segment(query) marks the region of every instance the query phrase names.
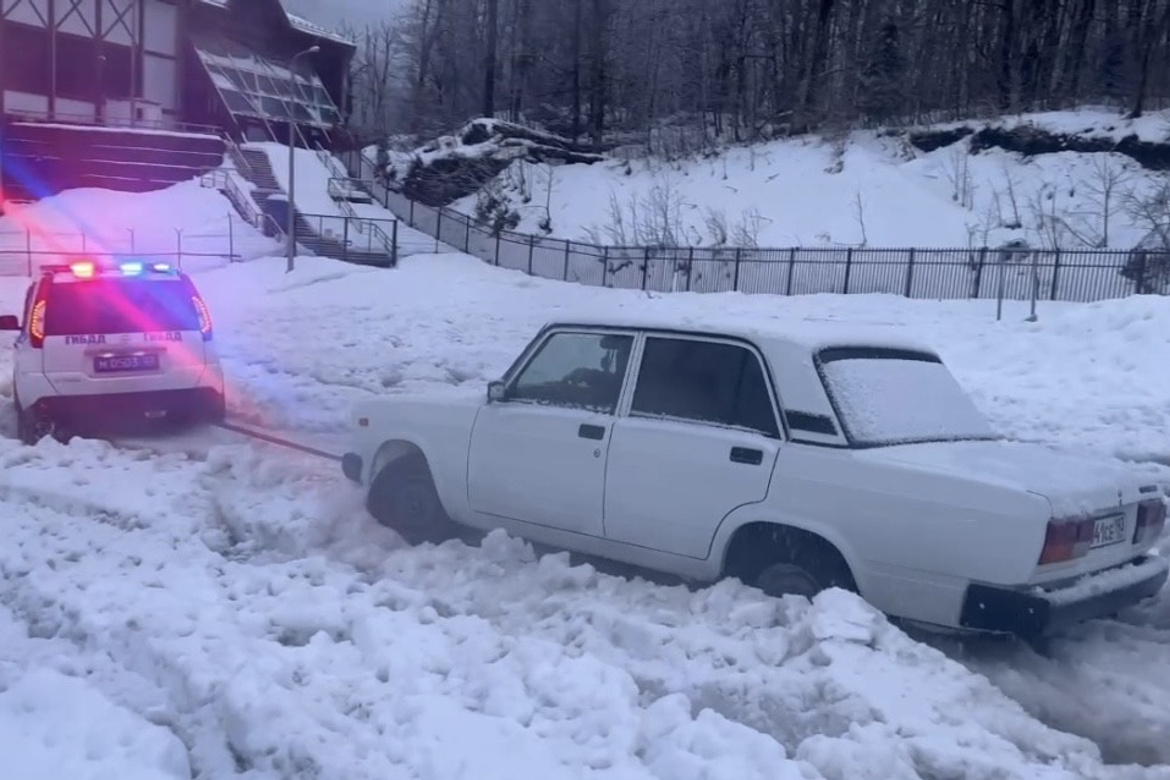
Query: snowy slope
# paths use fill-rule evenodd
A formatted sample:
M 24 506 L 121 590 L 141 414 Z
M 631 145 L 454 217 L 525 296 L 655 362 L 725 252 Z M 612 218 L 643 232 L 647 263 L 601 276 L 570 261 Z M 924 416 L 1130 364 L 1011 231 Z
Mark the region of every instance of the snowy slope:
M 810 137 L 728 149 L 701 159 L 695 155 L 670 162 L 640 156 L 599 165 L 550 166 L 516 162 L 488 190 L 506 197 L 521 216 L 520 232 L 539 232 L 547 217 L 554 237 L 614 245 L 645 245 L 669 234 L 674 244 L 689 245 L 928 247 L 998 246 L 1009 240 L 1023 240 L 1035 247 L 1086 248 L 1104 243 L 1113 248 L 1132 248 L 1150 229 L 1126 211 L 1124 194 L 1147 192 L 1164 174 L 1150 173 L 1120 153 L 1042 155 L 1027 159 L 995 148 L 969 156 L 970 138 L 928 153 L 916 151 L 900 137 L 859 131 L 840 141 Z M 1144 140 L 1166 142 L 1170 136 L 1170 114 L 1153 114 L 1131 122 L 1103 110 L 1013 116 L 993 124 L 1006 127 L 1028 124 L 1055 132 L 1116 139 L 1133 134 Z M 478 196 L 468 196 L 453 206 L 474 215 Z M 1104 204 L 1106 182 L 1111 182 L 1108 209 Z
M 606 574 L 553 555 L 537 559 L 528 546 L 495 533 L 478 549 L 457 543 L 412 550 L 372 523 L 333 463 L 243 442 L 163 455 L 83 441 L 27 448 L 0 438 L 0 499 L 6 543 L 0 549 L 0 601 L 12 612 L 0 656 L 0 729 L 5 702 L 33 696 L 83 701 L 100 690 L 109 731 L 57 728 L 56 744 L 111 746 L 132 715 L 156 724 L 112 755 L 128 778 L 183 776 L 167 732 L 181 739 L 191 768 L 205 777 L 296 778 L 514 777 L 895 779 L 925 777 L 1162 780 L 1170 771 L 1170 657 L 1170 595 L 1112 621 L 1089 625 L 1058 641 L 1050 660 L 1016 647 L 946 654 L 909 638 L 856 598 L 834 591 L 814 601 L 769 599 L 732 581 L 695 592 Z M 544 281 L 451 255 L 409 258 L 393 273 L 303 257 L 292 275 L 277 258 L 201 272 L 196 279 L 212 306 L 229 381 L 231 409 L 262 425 L 311 433 L 334 432 L 355 398 L 407 390 L 480 394 L 543 320 L 581 310 L 658 309 L 686 316 L 731 309 L 747 318 L 840 320 L 908 331 L 936 345 L 1000 430 L 1050 442 L 1135 457 L 1167 453 L 1170 429 L 1165 360 L 1170 313 L 1157 301 L 1140 297 L 1089 306 L 1046 304 L 1032 325 L 1019 304 L 997 325 L 991 303 L 910 301 L 884 296 L 775 298 L 738 296 L 649 296 Z M 4 740 L 34 739 L 73 714 L 43 705 L 22 732 L 10 723 Z M 8 312 L 24 292 L 18 280 L 0 280 L 0 309 Z M 0 359 L 0 394 L 11 397 L 6 353 Z M 86 682 L 62 682 L 44 667 Z M 54 640 L 19 640 L 21 630 Z M 1170 481 L 1170 468 L 1146 467 Z

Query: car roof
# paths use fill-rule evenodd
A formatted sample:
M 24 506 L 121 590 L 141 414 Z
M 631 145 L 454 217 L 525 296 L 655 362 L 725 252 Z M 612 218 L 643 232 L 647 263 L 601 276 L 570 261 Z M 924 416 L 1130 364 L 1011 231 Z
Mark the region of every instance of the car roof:
M 594 327 L 710 335 L 741 339 L 763 346 L 768 343 L 779 344 L 811 353 L 834 347 L 874 347 L 923 352 L 934 355 L 936 349 L 922 340 L 907 336 L 892 322 L 850 322 L 779 314 L 765 319 L 758 316 L 746 317 L 724 314 L 682 312 L 661 314 L 641 313 L 589 313 L 574 317 L 563 317 L 547 322 L 545 327 Z

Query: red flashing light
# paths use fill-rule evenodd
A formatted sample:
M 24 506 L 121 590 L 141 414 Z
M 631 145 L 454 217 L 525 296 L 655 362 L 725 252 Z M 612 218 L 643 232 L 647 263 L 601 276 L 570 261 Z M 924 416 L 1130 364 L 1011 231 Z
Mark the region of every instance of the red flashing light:
M 44 282 L 39 288 L 29 316 L 29 343 L 32 348 L 39 349 L 43 347 L 46 334 L 46 320 L 47 306 L 48 284 Z

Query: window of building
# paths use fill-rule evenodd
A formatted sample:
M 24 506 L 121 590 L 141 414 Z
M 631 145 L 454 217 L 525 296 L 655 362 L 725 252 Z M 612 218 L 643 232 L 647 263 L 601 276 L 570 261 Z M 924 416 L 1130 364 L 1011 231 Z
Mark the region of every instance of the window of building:
M 312 69 L 309 62 L 302 58 L 295 73 L 288 64 L 264 57 L 238 44 L 225 41 L 200 41 L 195 49 L 200 61 L 228 110 L 234 115 L 253 117 L 273 122 L 293 121 L 299 124 L 328 128 L 340 124 L 340 113 L 320 78 Z

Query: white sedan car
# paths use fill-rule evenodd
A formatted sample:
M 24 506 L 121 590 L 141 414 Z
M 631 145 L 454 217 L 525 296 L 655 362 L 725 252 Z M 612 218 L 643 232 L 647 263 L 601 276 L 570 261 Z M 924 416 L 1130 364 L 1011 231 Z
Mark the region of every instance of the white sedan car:
M 1166 521 L 1166 495 L 1145 476 L 1114 461 L 1086 459 L 1039 446 L 999 438 L 936 354 L 922 345 L 806 323 L 763 329 L 628 318 L 554 323 L 545 327 L 485 396 L 395 396 L 363 403 L 354 410 L 354 447 L 342 460 L 345 475 L 368 488 L 368 510 L 411 543 L 443 540 L 462 526 L 483 530 L 501 528 L 537 543 L 615 560 L 701 582 L 733 575 L 770 593 L 810 595 L 833 586 L 851 589 L 888 615 L 937 626 L 1038 637 L 1071 623 L 1109 614 L 1159 592 L 1167 578 L 1168 562 L 1153 549 Z

